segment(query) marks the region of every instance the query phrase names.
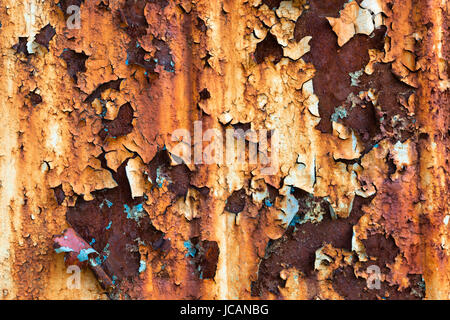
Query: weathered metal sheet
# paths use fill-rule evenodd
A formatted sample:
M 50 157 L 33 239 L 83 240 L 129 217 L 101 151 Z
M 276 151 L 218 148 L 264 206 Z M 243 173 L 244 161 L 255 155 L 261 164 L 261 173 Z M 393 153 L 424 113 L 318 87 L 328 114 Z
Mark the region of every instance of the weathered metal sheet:
M 0 108 L 0 288 L 2 299 L 450 299 L 448 170 L 449 98 L 448 59 L 448 3 L 442 0 L 286 1 L 262 0 L 228 1 L 180 0 L 81 0 L 23 1 L 1 0 L 0 15 Z

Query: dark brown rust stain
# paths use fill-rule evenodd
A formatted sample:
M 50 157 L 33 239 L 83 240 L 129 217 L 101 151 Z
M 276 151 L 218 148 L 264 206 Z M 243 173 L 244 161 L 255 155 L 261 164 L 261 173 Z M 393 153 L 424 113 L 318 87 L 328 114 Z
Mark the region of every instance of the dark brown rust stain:
M 139 44 L 139 38 L 140 38 L 148 33 L 149 25 L 145 16 L 145 8 L 148 2 L 149 3 L 157 4 L 162 11 L 169 3 L 166 1 L 158 1 L 150 0 L 140 1 L 126 0 L 123 7 L 119 11 L 120 20 L 125 26 L 125 30 L 131 39 L 127 53 L 127 64 L 140 66 L 145 69 L 149 77 L 153 77 L 156 65 L 163 66 L 164 70 L 171 72 L 174 72 L 174 68 L 175 64 L 171 55 L 169 46 L 166 42 L 154 37 L 152 41 L 155 51 L 151 57 L 149 52 L 145 51 Z
M 407 101 L 411 94 L 415 93 L 415 89 L 405 84 L 398 79 L 394 75 L 391 70 L 390 64 L 385 64 L 379 63 L 374 65 L 374 73 L 371 75 L 363 74 L 359 79 L 360 84 L 357 90 L 365 90 L 374 89 L 378 94 L 378 104 L 380 109 L 376 111 L 376 121 L 370 128 L 374 130 L 373 126 L 378 124 L 381 135 L 380 139 L 386 137 L 392 138 L 394 142 L 399 140 L 404 141 L 413 136 L 415 129 L 415 119 L 408 115 L 408 110 L 401 105 L 400 101 L 404 100 Z M 357 121 L 345 119 L 346 124 L 360 132 L 362 128 Z M 356 110 L 361 113 L 361 107 Z
M 61 205 L 65 199 L 65 194 L 63 190 L 62 185 L 60 185 L 54 188 L 53 189 L 56 201 L 57 201 L 58 205 Z
M 88 56 L 83 52 L 79 53 L 71 49 L 66 48 L 61 55 L 61 58 L 66 62 L 67 68 L 68 73 L 77 84 L 78 78 L 77 74 L 81 72 L 86 72 L 86 68 L 85 63 L 88 58 Z
M 344 268 L 337 269 L 334 273 L 332 283 L 334 289 L 343 297 L 347 300 L 419 300 L 423 299 L 425 292 L 424 283 L 420 275 L 412 275 L 408 276 L 411 286 L 401 291 L 397 285 L 391 286 L 384 281 L 380 283 L 380 289 L 368 289 L 367 280 L 356 276 L 352 266 L 347 266 Z
M 71 6 L 76 6 L 80 7 L 83 2 L 84 4 L 84 0 L 61 0 L 58 2 L 58 6 L 62 11 L 67 18 L 67 14 L 68 16 L 67 9 Z
M 260 64 L 267 58 L 275 64 L 276 64 L 282 59 L 283 55 L 283 50 L 281 46 L 277 41 L 276 37 L 269 32 L 268 32 L 265 39 L 257 44 L 256 49 L 254 53 L 254 58 L 257 63 Z
M 132 107 L 130 103 L 127 103 L 121 106 L 117 115 L 116 119 L 110 120 L 102 119 L 103 128 L 98 135 L 103 139 L 109 136 L 114 138 L 127 135 L 132 132 L 133 128 L 132 123 L 134 116 L 134 112 Z
M 170 72 L 174 72 L 174 67 L 175 65 L 172 56 L 170 52 L 170 49 L 167 43 L 163 41 L 156 38 L 152 39 L 152 43 L 156 49 L 155 56 L 155 58 L 158 64 L 164 67 L 164 70 Z
M 98 262 L 109 276 L 114 280 L 122 281 L 126 280 L 131 281 L 138 276 L 140 263 L 139 245 L 144 245 L 153 250 L 165 251 L 170 245 L 170 241 L 164 238 L 164 234 L 156 229 L 152 224 L 147 213 L 142 205 L 145 199 L 141 197 L 133 199 L 125 171 L 127 160 L 118 168 L 117 173 L 112 172 L 114 179 L 117 183 L 117 188 L 93 192 L 94 200 L 86 201 L 79 197 L 75 206 L 68 209 L 67 214 L 67 221 L 100 255 Z
M 251 129 L 251 123 L 239 123 L 241 122 L 232 125 L 235 130 L 245 134 L 246 131 Z M 239 134 L 237 134 L 237 137 L 238 135 L 240 139 L 244 139 L 245 137 Z M 235 136 L 236 138 L 236 133 L 235 132 Z
M 355 198 L 351 214 L 348 219 L 332 219 L 330 213 L 329 204 L 323 199 L 315 197 L 300 189 L 295 188 L 293 195 L 298 199 L 299 210 L 283 236 L 279 239 L 275 241 L 270 241 L 266 249 L 266 253 L 259 266 L 257 281 L 252 284 L 252 295 L 260 296 L 263 292 L 268 291 L 275 294 L 279 294 L 278 286 L 283 288 L 285 281 L 280 278 L 280 273 L 283 269 L 293 267 L 305 274 L 309 278 L 316 278 L 314 270 L 315 251 L 326 244 L 331 244 L 333 247 L 345 249 L 351 251 L 351 242 L 353 231 L 353 225 L 355 225 L 363 214 L 362 209 L 363 205 L 370 203 L 371 199 L 365 199 L 358 196 Z M 307 212 L 313 209 L 317 205 L 321 207 L 323 214 L 323 220 L 319 223 L 314 223 L 308 222 L 301 224 L 296 224 Z
M 231 213 L 237 214 L 243 211 L 245 207 L 247 195 L 245 189 L 241 189 L 233 192 L 231 196 L 227 199 L 226 203 L 225 210 Z
M 111 89 L 118 91 L 120 90 L 120 85 L 123 79 L 119 79 L 100 84 L 85 100 L 84 102 L 88 103 L 92 103 L 95 99 L 100 98 L 101 98 L 101 94 L 106 90 Z
M 109 0 L 102 0 L 101 2 L 97 4 L 97 7 L 101 9 L 108 10 L 109 8 Z
M 217 242 L 204 240 L 205 241 L 200 241 L 198 237 L 190 239 L 190 242 L 193 246 L 188 254 L 190 264 L 193 269 L 191 272 L 195 274 L 199 279 L 213 279 L 216 272 L 219 255 L 219 248 Z
M 377 264 L 380 268 L 385 266 L 389 263 L 393 263 L 396 257 L 400 251 L 391 235 L 387 237 L 379 233 L 374 233 L 376 234 L 370 235 L 367 239 L 361 240 L 366 250 L 366 254 L 370 257 L 376 258 Z
M 200 90 L 199 96 L 200 94 L 200 100 L 206 100 L 211 98 L 211 95 L 207 88 L 204 88 L 201 92 Z
M 337 45 L 337 38 L 325 17 L 339 17 L 339 12 L 347 1 L 310 1 L 310 10 L 305 10 L 296 22 L 295 37 L 297 41 L 306 36 L 313 36 L 310 42 L 311 50 L 303 57 L 305 61 L 313 64 L 316 70 L 314 81 L 315 92 L 319 99 L 319 109 L 321 120 L 317 128 L 325 133 L 331 133 L 331 120 L 338 121 L 355 130 L 361 138 L 367 151 L 380 140 L 387 137 L 403 141 L 412 136 L 414 128 L 414 120 L 407 115 L 407 110 L 399 103 L 406 99 L 414 92 L 414 88 L 408 86 L 396 78 L 392 72 L 390 64 L 375 64 L 375 70 L 372 75 L 362 74 L 352 86 L 350 73 L 362 71 L 369 61 L 368 49 L 375 49 L 383 51 L 386 28 L 383 26 L 375 30 L 373 36 L 369 36 L 357 34 L 347 43 L 342 48 Z M 381 108 L 376 110 L 371 101 L 359 99 L 358 93 L 374 88 L 378 95 L 378 104 Z M 338 106 L 346 110 L 345 115 L 341 117 L 334 115 Z
M 420 275 L 407 275 L 411 286 L 401 291 L 397 285 L 391 285 L 384 281 L 380 281 L 380 288 L 369 288 L 367 280 L 355 275 L 354 266 L 345 266 L 347 267 L 337 269 L 334 273 L 332 283 L 334 289 L 342 296 L 346 299 L 355 300 L 355 299 L 362 300 L 385 299 L 392 300 L 415 300 L 422 299 L 425 295 L 425 285 Z M 387 266 L 393 264 L 400 251 L 392 237 L 378 232 L 369 235 L 367 239 L 363 239 L 362 242 L 366 250 L 369 260 L 360 264 L 360 268 L 367 270 L 371 266 L 377 266 L 382 274 L 388 277 L 391 271 Z M 373 284 L 373 279 L 367 279 Z
M 27 37 L 19 37 L 19 42 L 12 47 L 17 53 L 22 53 L 26 55 L 24 56 L 28 56 L 29 54 L 28 50 L 27 45 L 28 40 Z
M 30 101 L 33 107 L 38 105 L 39 104 L 43 102 L 41 95 L 40 95 L 34 91 L 30 91 L 26 96 Z
M 312 36 L 310 52 L 304 56 L 304 60 L 313 64 L 316 70 L 314 80 L 315 92 L 319 98 L 321 121 L 317 127 L 323 132 L 331 132 L 331 117 L 337 106 L 343 106 L 348 109 L 352 106 L 345 102 L 352 92 L 356 97 L 360 91 L 369 89 L 368 87 L 377 84 L 376 89 L 381 89 L 380 86 L 386 86 L 386 82 L 376 74 L 370 77 L 371 81 L 366 80 L 365 85 L 352 86 L 350 73 L 356 72 L 363 69 L 369 61 L 368 49 L 374 49 L 383 50 L 386 28 L 382 27 L 374 31 L 374 36 L 356 35 L 346 44 L 342 47 L 338 46 L 336 36 L 326 19 L 327 16 L 338 17 L 340 10 L 347 1 L 311 1 L 309 10 L 304 11 L 296 23 L 295 36 L 297 41 L 306 36 Z M 378 132 L 378 118 L 370 104 L 362 102 L 355 110 L 348 110 L 348 119 L 344 123 L 355 130 L 361 135 L 366 146 Z M 391 88 L 383 87 L 382 95 L 395 96 L 402 88 L 395 87 Z M 385 107 L 399 109 L 398 101 L 390 101 Z M 388 74 L 382 78 L 392 76 L 389 70 L 383 70 Z M 360 108 L 362 104 L 366 104 L 366 109 Z M 380 103 L 387 103 L 382 98 Z
M 146 4 L 151 1 L 146 0 L 142 1 L 126 0 L 122 8 L 119 12 L 120 17 L 122 22 L 126 25 L 126 31 L 130 36 L 135 38 L 146 34 L 148 26 L 147 21 L 145 17 L 145 12 L 144 12 Z
M 56 35 L 56 32 L 54 28 L 49 24 L 46 25 L 46 26 L 42 28 L 36 36 L 35 38 L 35 42 L 43 46 L 48 50 L 49 48 L 49 43 L 52 38 Z
M 205 24 L 204 20 L 199 17 L 197 17 L 197 21 L 196 28 L 201 31 L 204 32 L 206 32 L 207 28 L 206 24 Z
M 270 9 L 273 9 L 278 8 L 282 0 L 263 0 L 262 3 L 262 4 L 266 4 Z
M 341 107 L 346 110 L 346 117 L 337 119 L 340 122 L 353 129 L 361 139 L 365 147 L 364 152 L 368 151 L 375 143 L 379 139 L 375 139 L 380 132 L 380 127 L 379 118 L 382 118 L 378 114 L 372 102 L 362 100 L 358 97 L 353 97 L 353 102 L 345 101 Z M 355 102 L 355 106 L 351 105 Z
M 144 68 L 147 73 L 153 73 L 155 69 L 156 65 L 156 62 L 152 59 L 147 59 L 146 56 L 150 54 L 142 48 L 137 41 L 131 42 L 130 41 L 129 47 L 127 51 L 127 64 L 130 65 L 136 65 L 141 67 Z
M 388 166 L 388 173 L 387 171 L 388 178 L 392 178 L 390 177 L 397 171 L 397 167 L 394 162 L 394 160 L 389 151 L 386 156 L 385 161 Z
M 149 176 L 156 187 L 160 187 L 164 184 L 168 183 L 168 188 L 174 198 L 174 200 L 180 197 L 185 197 L 190 186 L 191 173 L 189 169 L 184 163 L 176 166 L 171 166 L 170 157 L 167 150 L 164 149 L 159 151 L 148 165 L 149 171 Z

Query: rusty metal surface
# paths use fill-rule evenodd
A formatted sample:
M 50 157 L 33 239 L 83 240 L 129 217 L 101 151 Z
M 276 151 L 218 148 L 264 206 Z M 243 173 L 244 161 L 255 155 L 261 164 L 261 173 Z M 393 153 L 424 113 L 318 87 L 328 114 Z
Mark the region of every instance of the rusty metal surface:
M 449 179 L 448 149 L 449 121 L 448 36 L 449 4 L 443 0 L 367 0 L 361 1 L 191 0 L 80 0 L 24 1 L 0 0 L 0 109 L 0 299 L 450 299 Z M 81 267 L 81 287 L 73 288 L 67 284 L 69 266 Z M 243 162 L 227 158 L 229 148 L 244 146 Z M 379 287 L 368 288 L 372 268 L 379 268 Z M 251 147 L 257 151 L 259 161 L 251 162 Z M 268 131 L 266 136 L 241 133 Z

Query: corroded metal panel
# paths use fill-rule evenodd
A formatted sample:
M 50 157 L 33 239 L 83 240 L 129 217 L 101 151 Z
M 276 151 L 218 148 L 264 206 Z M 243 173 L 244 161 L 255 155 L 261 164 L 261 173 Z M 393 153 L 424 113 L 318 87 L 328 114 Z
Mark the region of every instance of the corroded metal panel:
M 448 57 L 448 2 L 441 0 L 289 0 L 211 0 L 79 0 L 23 1 L 1 0 L 0 15 L 0 108 L 0 292 L 3 299 L 450 299 L 448 170 L 449 100 Z

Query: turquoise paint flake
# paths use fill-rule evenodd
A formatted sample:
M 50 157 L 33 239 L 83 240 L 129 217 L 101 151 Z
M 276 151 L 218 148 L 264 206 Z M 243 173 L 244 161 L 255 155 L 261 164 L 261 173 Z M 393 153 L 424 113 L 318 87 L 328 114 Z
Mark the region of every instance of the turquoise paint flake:
M 331 120 L 335 122 L 339 121 L 337 120 L 339 119 L 343 119 L 347 117 L 348 116 L 347 111 L 344 107 L 340 106 L 339 105 L 336 109 L 335 107 L 335 111 L 331 116 Z
M 146 267 L 146 262 L 141 260 L 140 262 L 139 273 L 141 273 L 145 271 L 147 266 Z
M 184 246 L 187 250 L 188 248 L 188 253 L 185 255 L 188 256 L 194 257 L 196 254 L 197 249 L 196 251 L 196 249 L 190 240 L 184 242 Z
M 291 221 L 289 225 L 290 226 L 294 226 L 298 223 L 300 223 L 300 219 L 298 215 L 296 214 Z
M 59 247 L 61 248 L 56 248 L 55 251 L 56 253 L 69 252 L 73 252 L 74 250 L 68 247 Z
M 88 255 L 91 253 L 97 252 L 94 249 L 90 248 L 87 249 L 82 249 L 77 257 L 80 262 L 83 262 L 89 260 Z
M 139 223 L 140 219 L 144 217 L 144 211 L 143 204 L 139 204 L 131 208 L 127 205 L 125 203 L 124 208 L 124 212 L 127 213 L 127 217 L 128 219 L 132 219 Z
M 358 86 L 360 81 L 359 82 L 359 78 L 363 75 L 364 70 L 362 69 L 354 72 L 350 72 L 349 75 L 351 79 L 351 86 Z
M 287 196 L 286 207 L 280 209 L 282 210 L 284 214 L 278 217 L 282 220 L 283 224 L 287 225 L 291 223 L 294 217 L 298 211 L 299 209 L 299 205 L 297 200 L 292 194 L 288 194 Z

